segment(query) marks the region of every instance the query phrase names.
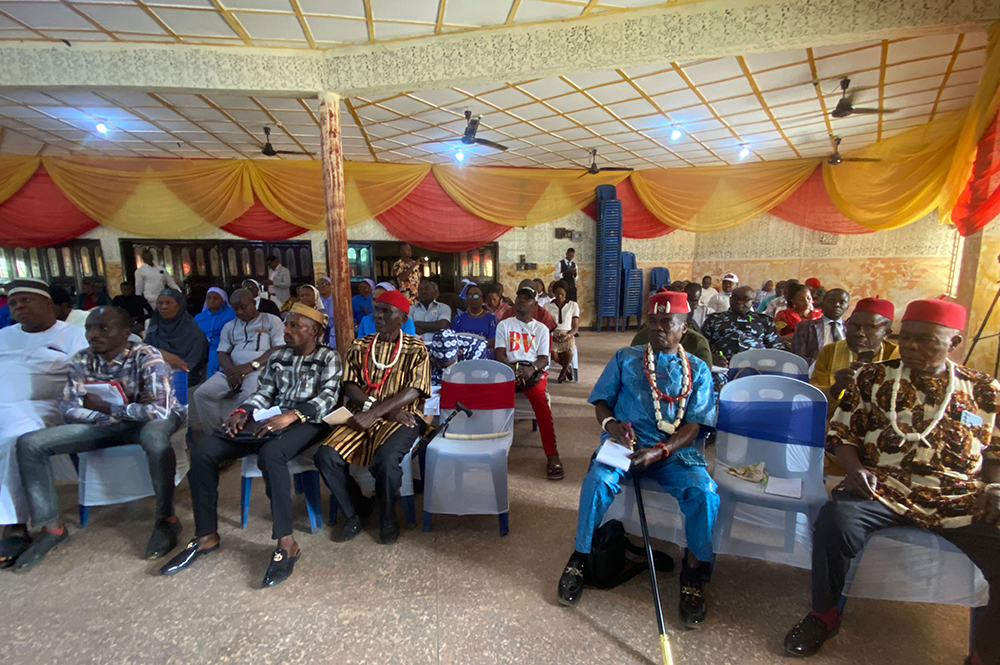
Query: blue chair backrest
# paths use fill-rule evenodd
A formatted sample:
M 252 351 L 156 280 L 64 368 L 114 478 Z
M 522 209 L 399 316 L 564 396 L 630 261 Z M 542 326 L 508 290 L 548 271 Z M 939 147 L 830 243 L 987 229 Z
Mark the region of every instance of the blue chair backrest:
M 173 374 L 173 383 L 176 397 L 179 403 L 183 405 L 188 405 L 188 373 L 184 371 L 175 371 Z
M 750 376 L 727 383 L 720 392 L 716 429 L 718 433 L 717 460 L 734 467 L 764 462 L 770 474 L 785 478 L 799 477 L 821 484 L 826 421 L 827 402 L 823 393 L 815 387 L 792 378 L 777 376 Z
M 782 376 L 808 382 L 809 378 L 809 366 L 806 360 L 790 352 L 776 349 L 752 349 L 734 355 L 729 363 L 730 369 L 727 377 L 731 380 L 750 374 L 756 374 L 772 376 Z
M 633 270 L 637 268 L 637 264 L 635 254 L 631 252 L 623 252 L 621 254 L 621 260 L 620 265 L 622 270 Z
M 651 269 L 651 286 L 650 290 L 654 293 L 661 287 L 671 283 L 669 269 L 662 267 L 656 267 Z

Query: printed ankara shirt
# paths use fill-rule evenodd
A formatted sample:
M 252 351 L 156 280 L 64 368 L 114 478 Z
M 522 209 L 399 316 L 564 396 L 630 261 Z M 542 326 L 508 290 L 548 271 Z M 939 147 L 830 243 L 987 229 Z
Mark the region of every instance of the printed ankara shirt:
M 607 364 L 588 399 L 591 404 L 603 400 L 612 408 L 616 419 L 631 424 L 638 439 L 637 447 L 651 447 L 658 442 L 669 440 L 670 436 L 657 428 L 652 392 L 644 372 L 646 346 L 633 346 L 620 349 Z M 681 424 L 696 423 L 707 426 L 715 426 L 715 405 L 712 375 L 707 365 L 697 357 L 687 354 L 691 372 L 692 385 Z M 666 395 L 675 396 L 679 394 L 683 379 L 683 367 L 677 353 L 656 353 L 656 381 L 658 389 Z M 667 463 L 678 462 L 686 466 L 707 466 L 703 456 L 691 445 L 668 456 Z M 677 402 L 661 402 L 661 415 L 665 422 L 672 423 L 676 415 Z M 602 432 L 602 443 L 610 437 L 606 432 Z
M 785 348 L 769 317 L 755 312 L 750 312 L 746 315 L 738 316 L 731 310 L 708 315 L 702 327 L 701 333 L 708 341 L 713 354 L 721 352 L 728 362 L 738 352 L 763 348 Z
M 878 477 L 877 499 L 898 514 L 913 520 L 918 526 L 953 528 L 969 525 L 975 516 L 977 500 L 983 484 L 979 478 L 984 456 L 997 457 L 995 419 L 1000 383 L 985 374 L 959 365 L 954 366 L 954 391 L 943 418 L 927 436 L 927 441 L 909 442 L 895 432 L 886 414 L 889 410 L 894 379 L 901 374 L 896 407 L 898 428 L 902 433 L 923 432 L 934 416 L 947 390 L 947 375 L 915 377 L 897 359 L 862 367 L 848 386 L 830 424 L 825 444 L 831 451 L 838 445 L 857 446 L 862 464 Z

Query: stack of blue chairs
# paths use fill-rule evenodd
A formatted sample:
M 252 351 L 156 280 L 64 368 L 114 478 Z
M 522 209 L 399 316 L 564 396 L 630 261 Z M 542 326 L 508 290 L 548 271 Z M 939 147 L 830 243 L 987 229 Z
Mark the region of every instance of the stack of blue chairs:
M 595 272 L 595 302 L 596 330 L 600 332 L 604 317 L 614 317 L 617 333 L 620 307 L 622 217 L 621 202 L 617 199 L 615 186 L 603 185 L 596 188 L 597 200 L 597 214 Z
M 620 310 L 620 316 L 624 318 L 624 329 L 628 331 L 629 317 L 636 317 L 637 329 L 640 325 L 642 314 L 642 296 L 644 281 L 643 269 L 627 268 L 626 255 L 631 256 L 631 265 L 634 266 L 634 255 L 630 253 L 623 253 L 622 267 L 622 288 Z

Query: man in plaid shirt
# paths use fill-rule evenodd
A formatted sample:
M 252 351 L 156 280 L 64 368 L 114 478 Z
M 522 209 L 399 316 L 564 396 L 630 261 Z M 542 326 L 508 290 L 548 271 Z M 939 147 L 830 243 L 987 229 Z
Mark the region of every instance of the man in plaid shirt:
M 230 415 L 219 431 L 196 443 L 191 450 L 191 468 L 188 475 L 196 526 L 195 539 L 159 571 L 161 575 L 171 575 L 187 568 L 199 558 L 217 550 L 220 542 L 217 526 L 217 513 L 219 470 L 222 464 L 256 453 L 271 507 L 273 523 L 272 537 L 278 541 L 262 585 L 269 588 L 289 578 L 301 551 L 292 534 L 292 509 L 290 476 L 287 463 L 327 435 L 329 428 L 322 419 L 334 410 L 338 399 L 342 372 L 341 360 L 336 352 L 320 343 L 327 320 L 325 314 L 297 302 L 286 317 L 284 337 L 287 346 L 278 349 L 269 357 L 260 377 L 257 391 Z M 257 421 L 254 416 L 255 410 L 278 407 L 282 413 Z

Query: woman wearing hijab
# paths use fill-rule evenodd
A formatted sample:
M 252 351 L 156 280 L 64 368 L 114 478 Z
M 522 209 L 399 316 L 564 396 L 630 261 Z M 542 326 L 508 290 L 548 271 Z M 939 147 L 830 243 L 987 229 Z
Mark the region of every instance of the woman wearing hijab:
M 762 302 L 765 299 L 775 295 L 775 284 L 773 280 L 766 280 L 760 289 L 755 290 L 752 295 L 753 300 L 752 302 L 752 306 L 755 310 Z
M 155 311 L 144 341 L 159 350 L 165 361 L 174 369 L 188 372 L 188 385 L 193 386 L 203 378 L 208 350 L 208 340 L 205 334 L 187 311 L 185 299 L 181 293 L 175 289 L 167 288 L 160 292 L 156 301 Z
M 229 304 L 227 293 L 218 287 L 210 287 L 207 292 L 204 306 L 201 312 L 194 317 L 194 321 L 204 333 L 208 340 L 208 359 L 206 377 L 212 376 L 219 368 L 217 352 L 221 337 L 222 327 L 228 322 L 237 317 Z
M 248 290 L 254 298 L 258 312 L 272 314 L 276 316 L 280 316 L 280 311 L 276 303 L 265 297 L 260 283 L 253 279 L 248 278 L 242 282 L 242 287 Z
M 361 338 L 375 333 L 373 314 L 368 314 L 362 318 L 359 324 L 357 334 L 357 338 Z M 380 282 L 374 288 L 372 292 L 373 299 L 377 300 L 381 295 L 387 291 L 393 291 L 397 290 L 395 286 L 387 282 Z M 415 327 L 411 319 L 408 317 L 401 329 L 404 334 L 416 335 Z
M 331 348 L 336 348 L 332 311 L 332 285 L 328 289 L 328 297 L 324 298 L 318 288 L 310 284 L 303 284 L 298 287 L 296 291 L 297 302 L 313 308 L 326 315 L 328 323 L 321 341 Z M 321 285 L 325 279 L 329 283 L 329 278 L 323 277 L 320 281 Z
M 358 284 L 359 293 L 352 298 L 352 310 L 354 322 L 356 326 L 360 324 L 361 320 L 366 316 L 374 312 L 373 306 L 374 298 L 373 291 L 376 285 L 373 280 L 366 278 Z

